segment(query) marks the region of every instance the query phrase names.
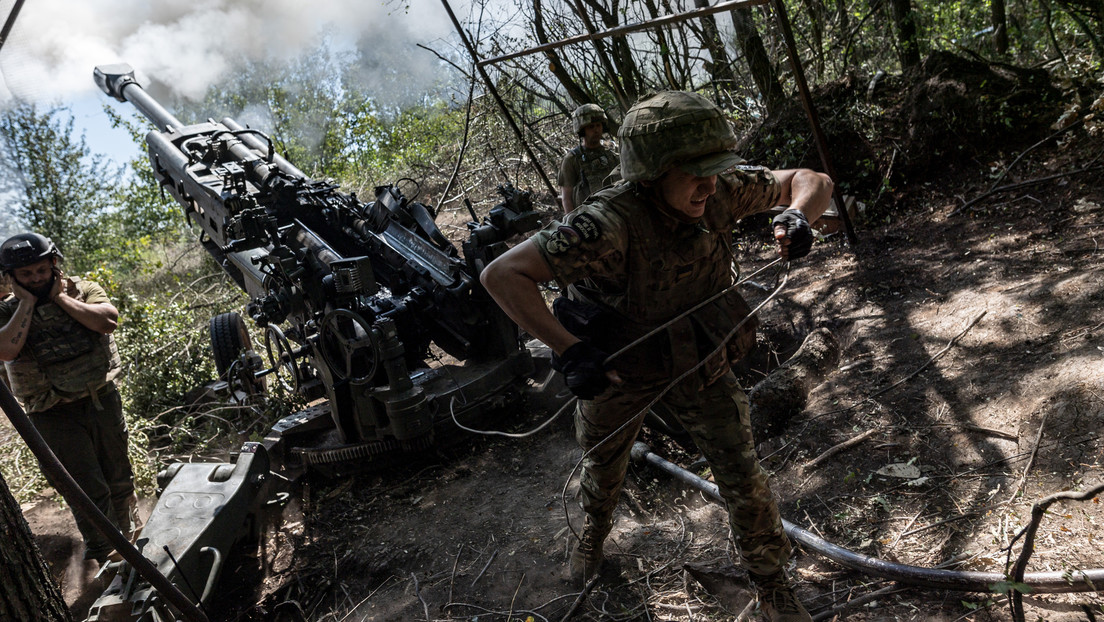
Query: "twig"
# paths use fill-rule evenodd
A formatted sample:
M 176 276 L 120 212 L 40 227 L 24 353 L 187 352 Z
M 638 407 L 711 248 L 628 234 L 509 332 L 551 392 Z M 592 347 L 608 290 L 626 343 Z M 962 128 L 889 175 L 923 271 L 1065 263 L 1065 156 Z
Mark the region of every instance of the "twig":
M 913 372 L 895 383 L 876 392 L 866 398 L 867 401 L 883 394 L 916 376 L 925 369 L 932 363 L 948 351 L 975 325 L 988 313 L 986 309 L 977 316 L 957 335 L 941 350 L 930 358 L 926 362 Z
M 1018 441 L 1018 435 L 998 430 L 992 429 L 970 424 L 967 424 L 961 427 L 967 430 L 985 434 L 1013 441 Z
M 909 531 L 902 533 L 900 537 L 905 537 L 941 526 L 942 525 L 957 521 L 976 515 L 977 511 L 963 513 L 957 516 L 942 520 L 932 524 Z
M 990 187 L 987 193 L 992 192 L 1018 162 L 1030 152 L 1040 146 L 1073 128 L 1083 124 L 1084 119 L 1082 118 L 1062 128 L 1031 146 L 1017 156 L 1002 172 L 993 183 Z
M 813 622 L 830 619 L 847 610 L 878 599 L 885 596 L 905 591 L 905 588 L 900 588 L 895 584 L 891 584 L 875 591 L 849 600 L 842 604 L 820 612 L 812 616 Z
M 463 551 L 465 544 L 461 543 L 455 558 L 451 574 L 447 602 L 451 603 L 453 600 L 453 590 L 459 558 Z
M 822 413 L 809 417 L 810 420 L 833 414 L 849 411 L 893 389 L 916 376 L 948 351 L 975 325 L 987 314 L 987 310 L 982 312 L 972 320 L 960 333 L 950 340 L 946 346 L 913 372 L 889 386 L 877 391 L 852 405 L 844 408 Z
M 513 595 L 511 599 L 507 620 L 513 620 L 514 608 L 516 598 L 524 581 L 525 577 L 525 573 L 522 573 L 521 577 Z
M 426 622 L 429 622 L 430 618 L 429 612 L 428 605 L 421 595 L 419 583 L 415 574 L 416 573 L 411 572 L 411 577 L 414 582 L 414 586 L 415 592 L 419 600 L 423 606 L 425 617 Z
M 889 546 L 887 550 L 893 550 L 902 537 L 902 536 L 918 519 L 921 514 L 927 509 L 928 505 L 925 504 L 912 518 L 905 526 Z
M 483 575 L 486 571 L 497 555 L 498 551 L 497 548 L 492 554 L 482 569 L 472 582 L 471 585 L 473 588 L 475 585 Z
M 847 440 L 833 446 L 815 458 L 811 460 L 804 465 L 804 469 L 810 469 L 815 467 L 834 455 L 859 444 L 871 436 L 880 431 L 880 428 L 870 428 L 864 432 Z
M 1016 183 L 1000 187 L 977 197 L 965 203 L 951 212 L 947 217 L 949 218 L 954 216 L 981 200 L 994 194 L 1057 179 L 1068 177 L 1088 172 L 1104 169 L 1104 166 L 1098 165 L 1093 166 L 1087 166 L 1077 170 L 1043 177 Z
M 561 619 L 560 622 L 567 622 L 572 617 L 587 595 L 600 578 L 600 575 L 594 575 L 586 584 L 578 596 L 569 609 Z
M 1011 573 L 1013 585 L 1010 591 L 1012 613 L 1015 622 L 1024 622 L 1024 614 L 1022 602 L 1022 595 L 1015 585 L 1023 582 L 1028 561 L 1034 550 L 1034 539 L 1043 516 L 1052 503 L 1062 500 L 1084 501 L 1095 497 L 1104 491 L 1104 482 L 1084 492 L 1065 491 L 1053 494 L 1033 504 L 1031 521 L 1027 527 L 1014 537 L 1009 546 L 1022 536 L 1024 537 L 1024 544 Z
M 462 162 L 469 143 L 469 133 L 473 104 L 473 98 L 476 81 L 475 70 L 472 71 L 465 118 L 464 127 L 460 150 L 451 176 L 446 184 L 445 188 L 441 193 L 434 213 L 439 214 L 442 206 L 450 190 L 458 177 Z
M 1033 447 L 1030 456 L 1019 481 L 1016 487 L 1013 491 L 1009 499 L 1010 503 L 1023 490 L 1030 470 L 1033 466 L 1038 453 L 1040 444 L 1044 431 L 1049 411 L 1044 411 L 1037 434 L 1033 443 Z

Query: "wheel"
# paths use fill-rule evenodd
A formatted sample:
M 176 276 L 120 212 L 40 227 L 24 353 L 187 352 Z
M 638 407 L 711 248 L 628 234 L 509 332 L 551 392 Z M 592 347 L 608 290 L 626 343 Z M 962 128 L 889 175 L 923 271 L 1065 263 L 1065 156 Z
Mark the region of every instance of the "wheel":
M 209 328 L 213 357 L 220 379 L 225 380 L 233 363 L 238 360 L 242 353 L 251 349 L 251 342 L 246 325 L 237 312 L 227 312 L 210 318 Z
M 297 392 L 301 384 L 301 379 L 299 373 L 298 363 L 291 345 L 280 328 L 272 323 L 265 327 L 264 340 L 265 349 L 270 367 L 279 385 L 289 392 Z
M 326 315 L 320 324 L 318 345 L 324 360 L 335 377 L 339 379 L 348 379 L 351 384 L 358 385 L 369 383 L 375 375 L 379 365 L 379 351 L 376 332 L 361 315 L 346 309 L 337 309 Z

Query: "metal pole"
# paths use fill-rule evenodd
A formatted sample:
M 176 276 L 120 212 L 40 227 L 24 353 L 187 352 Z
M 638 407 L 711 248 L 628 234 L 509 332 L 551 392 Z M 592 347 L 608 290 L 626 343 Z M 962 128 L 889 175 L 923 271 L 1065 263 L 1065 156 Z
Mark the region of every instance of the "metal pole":
M 827 142 L 820 125 L 816 109 L 813 104 L 803 69 L 797 51 L 791 27 L 782 0 L 771 0 L 779 27 L 783 35 L 801 100 L 814 135 L 814 139 L 825 171 L 833 180 L 837 180 L 828 150 Z M 833 188 L 833 195 L 839 216 L 842 220 L 849 243 L 854 247 L 858 240 L 845 205 L 840 194 L 838 184 Z
M 2 29 L 0 29 L 0 50 L 7 40 L 11 30 L 25 0 L 16 0 L 15 4 L 12 9 Z
M 545 184 L 550 194 L 554 197 L 558 195 L 546 173 L 526 140 L 521 130 L 517 125 L 507 107 L 481 63 L 474 47 L 466 35 L 447 0 L 441 0 L 456 30 L 472 58 L 485 86 L 496 102 L 508 123 L 525 149 L 538 173 Z
M 62 496 L 73 509 L 90 522 L 115 548 L 129 564 L 190 622 L 209 622 L 209 618 L 174 585 L 147 559 L 133 545 L 99 509 L 70 475 L 44 440 L 5 384 L 0 381 L 0 405 L 17 431 L 26 443 Z

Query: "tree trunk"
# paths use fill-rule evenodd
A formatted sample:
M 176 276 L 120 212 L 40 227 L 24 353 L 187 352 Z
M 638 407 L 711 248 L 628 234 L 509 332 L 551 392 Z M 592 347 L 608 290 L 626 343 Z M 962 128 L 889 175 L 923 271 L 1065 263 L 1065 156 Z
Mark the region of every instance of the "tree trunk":
M 572 77 L 563 65 L 556 51 L 551 50 L 545 53 L 549 61 L 550 70 L 567 92 L 569 97 L 576 102 L 576 106 L 593 100 Z M 547 44 L 549 39 L 544 26 L 543 6 L 540 0 L 534 0 L 533 4 L 534 12 L 533 27 L 537 41 L 541 44 Z
M 58 586 L 52 579 L 18 504 L 12 495 L 2 475 L 0 475 L 0 620 L 22 621 L 71 622 L 72 618 Z
M 751 73 L 769 114 L 773 114 L 783 106 L 786 100 L 786 96 L 757 29 L 750 9 L 735 9 L 730 12 L 734 27 L 734 34 L 743 54 L 747 61 Z
M 991 21 L 993 29 L 992 39 L 996 53 L 1000 55 L 1006 54 L 1008 47 L 1006 9 L 1004 0 L 991 0 Z
M 636 101 L 642 92 L 643 80 L 625 35 L 611 37 L 609 42 L 611 58 L 626 102 L 630 105 Z M 601 0 L 583 0 L 598 16 L 606 29 L 620 26 L 622 11 L 618 0 L 612 0 L 609 7 L 604 6 Z M 625 106 L 622 111 L 629 107 Z
M 906 69 L 918 66 L 920 62 L 920 55 L 915 17 L 911 5 L 911 0 L 890 0 L 892 18 L 895 22 L 898 38 L 898 44 L 902 69 Z
M 713 15 L 701 17 L 701 25 L 703 42 L 711 57 L 711 63 L 708 68 L 714 82 L 725 84 L 725 88 L 733 88 L 735 84 L 735 76 L 723 42 L 720 37 L 716 21 Z M 694 0 L 694 7 L 699 8 L 704 8 L 710 5 L 709 0 Z

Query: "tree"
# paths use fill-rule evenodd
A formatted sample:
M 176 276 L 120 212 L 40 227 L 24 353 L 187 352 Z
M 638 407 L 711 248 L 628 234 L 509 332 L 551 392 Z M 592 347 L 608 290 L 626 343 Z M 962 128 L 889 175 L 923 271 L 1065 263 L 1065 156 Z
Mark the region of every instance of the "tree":
M 920 52 L 918 44 L 916 17 L 911 4 L 911 0 L 890 0 L 891 11 L 896 30 L 900 61 L 902 70 L 920 65 Z
M 85 268 L 82 257 L 89 251 L 101 247 L 100 237 L 96 227 L 99 217 L 108 210 L 122 170 L 110 165 L 102 155 L 92 154 L 86 144 L 83 133 L 78 136 L 74 131 L 74 118 L 66 107 L 56 107 L 41 112 L 35 104 L 21 104 L 0 113 L 0 171 L 3 184 L 0 190 L 10 192 L 16 197 L 13 215 L 31 229 L 52 239 L 63 251 L 73 254 L 77 268 Z
M 1002 55 L 1006 53 L 1008 49 L 1008 41 L 1007 26 L 1006 9 L 1004 0 L 991 0 L 990 5 L 992 26 L 993 30 L 992 37 L 994 49 L 997 53 Z
M 0 620 L 39 620 L 49 622 L 68 622 L 72 619 L 59 588 L 50 575 L 25 519 L 4 478 L 0 473 L 0 574 Z
M 733 9 L 730 13 L 734 29 L 734 36 L 748 64 L 752 76 L 769 114 L 774 113 L 786 103 L 787 98 L 755 24 L 754 16 L 749 8 Z

